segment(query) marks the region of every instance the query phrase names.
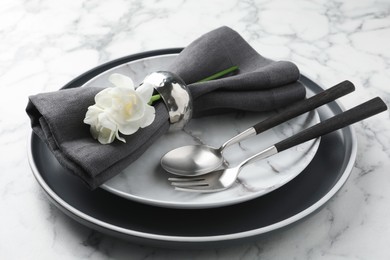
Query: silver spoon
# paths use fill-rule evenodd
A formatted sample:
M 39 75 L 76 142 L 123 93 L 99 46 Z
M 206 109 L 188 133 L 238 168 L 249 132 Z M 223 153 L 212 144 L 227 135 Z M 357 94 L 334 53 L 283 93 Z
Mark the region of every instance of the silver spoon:
M 251 136 L 254 136 L 297 116 L 312 110 L 320 106 L 330 102 L 355 90 L 354 85 L 349 81 L 344 81 L 314 96 L 294 104 L 290 106 L 283 111 L 260 122 L 237 135 L 227 141 L 220 147 L 216 148 L 206 145 L 190 145 L 177 148 L 165 154 L 161 160 L 161 166 L 167 171 L 173 174 L 181 176 L 197 176 L 205 174 L 218 168 L 223 164 L 224 160 L 222 153 L 225 148 L 243 140 Z

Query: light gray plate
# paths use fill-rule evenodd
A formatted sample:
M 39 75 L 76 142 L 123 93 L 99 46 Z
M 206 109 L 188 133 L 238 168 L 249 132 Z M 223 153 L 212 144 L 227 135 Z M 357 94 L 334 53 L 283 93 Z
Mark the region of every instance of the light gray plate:
M 268 113 L 232 113 L 195 119 L 191 120 L 183 131 L 169 132 L 156 141 L 144 154 L 122 172 L 102 185 L 103 189 L 125 198 L 143 203 L 164 207 L 181 208 L 205 208 L 225 206 L 240 203 L 266 194 L 280 187 L 295 178 L 310 162 L 317 151 L 320 139 L 312 140 L 287 150 L 281 153 L 242 168 L 237 182 L 229 189 L 216 193 L 201 194 L 176 191 L 167 180 L 170 175 L 160 167 L 160 160 L 164 154 L 173 149 L 182 146 L 192 144 L 206 144 L 218 147 L 233 136 L 275 113 L 274 111 Z M 230 165 L 234 166 L 245 159 L 277 142 L 313 125 L 321 121 L 318 114 L 315 110 L 295 118 L 257 136 L 246 140 L 225 150 L 224 155 Z M 131 77 L 138 86 L 150 72 L 164 70 L 175 58 L 177 54 L 170 54 L 146 58 L 128 62 L 101 73 L 86 83 L 81 87 L 99 87 L 109 85 L 108 77 L 115 72 Z
M 194 210 L 166 208 L 147 205 L 119 197 L 101 189 L 91 192 L 68 172 L 62 168 L 42 141 L 32 133 L 29 142 L 28 155 L 33 174 L 51 201 L 65 213 L 80 222 L 94 229 L 141 244 L 182 248 L 191 247 L 203 247 L 226 246 L 232 243 L 242 242 L 262 236 L 288 226 L 306 217 L 322 207 L 342 186 L 349 176 L 356 157 L 356 138 L 351 126 L 323 137 L 316 154 L 311 162 L 304 171 L 291 181 L 278 189 L 263 196 L 246 202 L 224 207 Z M 66 85 L 66 88 L 79 87 L 95 76 L 115 66 L 134 60 L 155 56 L 179 52 L 181 49 L 169 49 L 131 55 L 105 64 L 85 73 Z M 333 102 L 317 110 L 322 120 L 339 113 L 343 110 L 340 104 Z M 300 79 L 306 86 L 310 94 L 321 92 L 322 88 L 305 77 Z

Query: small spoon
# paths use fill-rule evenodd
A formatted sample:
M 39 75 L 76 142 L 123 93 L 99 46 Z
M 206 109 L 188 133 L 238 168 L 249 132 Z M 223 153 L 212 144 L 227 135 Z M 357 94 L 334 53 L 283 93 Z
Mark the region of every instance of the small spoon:
M 225 148 L 243 140 L 249 137 L 254 136 L 295 117 L 312 110 L 320 106 L 328 103 L 355 90 L 354 85 L 349 81 L 344 81 L 316 95 L 302 101 L 296 103 L 288 107 L 283 111 L 260 122 L 237 135 L 227 141 L 220 147 L 216 148 L 206 145 L 191 145 L 180 147 L 170 151 L 163 156 L 161 160 L 161 165 L 166 171 L 179 176 L 197 176 L 205 174 L 218 168 L 223 164 L 224 160 L 222 153 Z

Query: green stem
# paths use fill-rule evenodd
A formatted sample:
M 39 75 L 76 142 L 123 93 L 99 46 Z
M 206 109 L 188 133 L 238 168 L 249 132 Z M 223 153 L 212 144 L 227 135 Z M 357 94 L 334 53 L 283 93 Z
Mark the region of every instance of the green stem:
M 238 69 L 238 66 L 233 66 L 229 68 L 222 71 L 218 72 L 217 73 L 203 79 L 197 82 L 204 82 L 216 79 L 228 74 L 229 73 L 230 73 Z
M 197 83 L 202 82 L 204 82 L 216 79 L 226 75 L 230 73 L 239 69 L 239 67 L 237 66 L 233 66 L 229 68 L 222 71 L 216 73 L 197 82 Z M 150 105 L 154 103 L 156 101 L 162 98 L 161 97 L 158 93 L 157 95 L 153 95 L 150 100 L 148 104 Z
M 158 100 L 161 98 L 160 94 L 155 94 L 157 95 L 153 95 L 148 103 L 148 105 L 154 104 L 152 103 Z

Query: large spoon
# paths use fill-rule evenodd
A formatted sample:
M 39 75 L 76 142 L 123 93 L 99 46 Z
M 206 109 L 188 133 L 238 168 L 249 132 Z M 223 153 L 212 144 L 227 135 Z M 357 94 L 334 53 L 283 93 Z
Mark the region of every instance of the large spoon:
M 161 166 L 167 171 L 173 174 L 183 176 L 197 176 L 205 174 L 218 168 L 223 164 L 224 159 L 222 154 L 225 148 L 243 140 L 251 136 L 254 136 L 304 113 L 305 113 L 330 102 L 355 90 L 354 85 L 349 81 L 344 81 L 316 95 L 292 105 L 277 114 L 266 119 L 249 128 L 225 142 L 221 147 L 216 148 L 206 145 L 191 145 L 180 147 L 170 151 L 163 156 L 161 160 Z

